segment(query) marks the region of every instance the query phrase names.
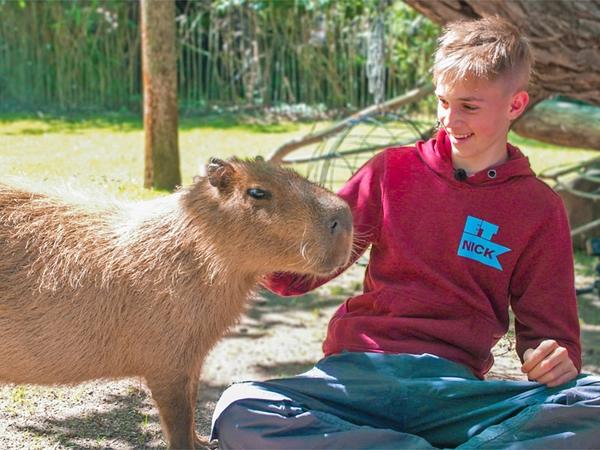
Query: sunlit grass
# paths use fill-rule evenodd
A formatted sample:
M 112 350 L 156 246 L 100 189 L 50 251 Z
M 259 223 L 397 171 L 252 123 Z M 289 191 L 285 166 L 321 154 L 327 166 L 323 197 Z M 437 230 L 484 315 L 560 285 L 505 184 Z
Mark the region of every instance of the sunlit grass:
M 126 196 L 145 197 L 154 195 L 143 189 L 144 153 L 144 137 L 141 120 L 129 117 L 120 118 L 110 116 L 95 118 L 72 118 L 20 117 L 0 116 L 0 176 L 12 175 L 30 179 L 37 183 L 72 183 Z M 226 158 L 233 155 L 244 157 L 266 156 L 280 143 L 309 131 L 312 125 L 294 124 L 266 126 L 240 123 L 236 125 L 233 120 L 189 118 L 181 120 L 179 140 L 182 180 L 183 184 L 189 184 L 211 157 Z
M 566 164 L 571 164 L 580 163 L 593 158 L 600 156 L 598 151 L 559 146 L 521 137 L 511 131 L 508 142 L 520 148 L 524 154 L 528 157 L 532 168 L 537 175 L 542 171 L 549 168 Z
M 111 113 L 102 115 L 86 116 L 55 117 L 31 115 L 0 115 L 0 175 L 3 179 L 10 175 L 26 178 L 38 183 L 54 184 L 63 183 L 87 186 L 119 195 L 145 198 L 156 194 L 143 189 L 144 153 L 144 137 L 141 117 Z M 229 117 L 216 116 L 211 118 L 201 117 L 180 117 L 179 141 L 182 179 L 183 184 L 189 184 L 211 157 L 226 158 L 233 155 L 243 157 L 267 156 L 277 147 L 292 139 L 297 139 L 310 132 L 327 127 L 330 123 L 299 123 L 263 124 L 258 121 L 245 122 Z M 560 147 L 525 139 L 511 133 L 510 142 L 522 149 L 530 161 L 533 170 L 537 173 L 548 167 L 585 160 L 597 156 L 597 152 Z M 301 151 L 306 154 L 311 149 L 305 149 Z

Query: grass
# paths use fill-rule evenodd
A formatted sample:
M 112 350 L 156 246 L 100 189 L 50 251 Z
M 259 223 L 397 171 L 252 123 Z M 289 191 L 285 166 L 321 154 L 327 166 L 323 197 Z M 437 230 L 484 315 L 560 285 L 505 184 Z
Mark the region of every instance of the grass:
M 124 199 L 143 199 L 165 194 L 143 189 L 144 151 L 144 135 L 141 117 L 122 113 L 108 113 L 100 115 L 54 116 L 27 114 L 0 114 L 0 177 L 4 180 L 10 176 L 18 176 L 42 185 L 66 184 L 94 189 Z M 285 142 L 328 127 L 331 123 L 294 123 L 290 122 L 267 124 L 260 120 L 223 115 L 216 115 L 211 117 L 180 117 L 179 141 L 182 179 L 184 185 L 189 184 L 211 157 L 227 158 L 233 155 L 240 157 L 266 156 Z M 529 159 L 533 170 L 538 173 L 547 168 L 570 163 L 581 162 L 599 156 L 595 151 L 561 147 L 527 139 L 511 133 L 508 140 L 520 148 Z M 576 254 L 576 267 L 580 274 L 589 277 L 593 276 L 595 262 L 588 255 Z M 337 186 L 351 174 L 348 170 L 336 168 Z M 313 154 L 314 146 L 297 150 L 303 155 Z M 308 166 L 298 165 L 296 169 L 305 175 Z
M 14 175 L 43 183 L 74 183 L 95 188 L 127 197 L 144 198 L 155 194 L 143 189 L 144 151 L 144 137 L 141 117 L 113 112 L 112 114 L 75 116 L 55 116 L 15 114 L 0 114 L 0 176 Z M 179 139 L 182 179 L 184 184 L 189 184 L 200 169 L 212 157 L 226 158 L 233 155 L 244 157 L 266 156 L 274 149 L 283 143 L 314 131 L 315 125 L 307 123 L 264 124 L 256 120 L 249 122 L 230 117 L 217 116 L 213 117 L 181 117 Z M 555 146 L 521 138 L 511 133 L 510 141 L 520 147 L 529 158 L 533 169 L 537 172 L 548 167 L 570 162 L 583 161 L 597 155 L 596 152 Z M 316 125 L 316 129 L 323 129 L 330 124 L 323 122 Z
M 102 190 L 125 197 L 146 198 L 154 194 L 143 189 L 144 151 L 144 137 L 141 119 L 134 116 L 114 115 L 80 117 L 63 117 L 0 115 L 0 176 L 12 175 L 27 178 L 39 183 L 73 183 Z M 211 157 L 226 158 L 233 155 L 245 157 L 265 156 L 280 143 L 309 131 L 310 125 L 291 124 L 267 126 L 260 124 L 237 123 L 223 118 L 182 118 L 179 139 L 182 180 L 184 184 L 190 184 L 202 165 L 206 164 Z
M 521 137 L 511 132 L 509 136 L 509 142 L 514 145 L 520 148 L 524 154 L 528 157 L 532 168 L 534 172 L 539 174 L 543 170 L 566 164 L 577 164 L 597 157 L 600 155 L 599 151 L 565 147 L 541 142 Z
M 29 180 L 38 185 L 64 184 L 84 187 L 125 199 L 144 199 L 164 194 L 143 189 L 144 151 L 144 135 L 141 117 L 120 113 L 107 113 L 102 115 L 54 116 L 27 114 L 0 114 L 0 176 L 2 180 L 15 176 Z M 183 184 L 189 184 L 211 157 L 227 158 L 233 155 L 240 157 L 266 156 L 285 142 L 327 127 L 332 123 L 284 123 L 266 124 L 256 119 L 252 120 L 216 115 L 212 117 L 181 117 L 179 137 L 181 168 Z M 594 151 L 561 147 L 526 139 L 512 133 L 508 139 L 527 155 L 536 174 L 549 167 L 588 160 L 599 155 Z M 593 275 L 594 262 L 585 255 L 576 255 L 576 267 L 587 275 Z M 314 146 L 298 150 L 304 155 L 312 154 Z M 346 179 L 350 172 L 343 170 L 335 175 Z M 299 165 L 296 170 L 306 174 L 307 165 Z

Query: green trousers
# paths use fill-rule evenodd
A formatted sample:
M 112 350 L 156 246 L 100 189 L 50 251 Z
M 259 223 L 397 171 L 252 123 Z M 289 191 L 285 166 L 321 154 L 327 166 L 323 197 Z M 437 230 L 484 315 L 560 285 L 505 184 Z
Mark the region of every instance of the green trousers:
M 478 380 L 465 367 L 432 355 L 398 355 L 367 353 L 345 353 L 324 358 L 311 370 L 295 377 L 259 382 L 235 384 L 226 390 L 217 405 L 213 419 L 213 438 L 218 438 L 219 448 L 244 449 L 426 449 L 447 448 L 470 449 L 600 449 L 600 376 L 582 375 L 571 382 L 552 389 L 534 382 Z

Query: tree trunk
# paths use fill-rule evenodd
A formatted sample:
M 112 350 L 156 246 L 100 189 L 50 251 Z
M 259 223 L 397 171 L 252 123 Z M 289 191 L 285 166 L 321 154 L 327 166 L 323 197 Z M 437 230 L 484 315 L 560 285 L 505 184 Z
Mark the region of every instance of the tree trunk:
M 530 40 L 535 61 L 535 73 L 530 91 L 531 97 L 530 108 L 542 100 L 558 95 L 580 100 L 600 107 L 600 0 L 578 1 L 561 0 L 553 1 L 507 0 L 403 0 L 409 5 L 433 21 L 441 25 L 451 21 L 476 18 L 486 15 L 497 15 L 509 20 L 519 28 L 524 36 Z
M 544 101 L 537 105 L 512 126 L 513 131 L 521 136 L 543 142 L 572 147 L 596 150 L 600 150 L 600 108 L 571 102 L 559 101 Z
M 143 73 L 145 146 L 145 166 L 144 187 L 170 191 L 181 184 L 181 180 L 178 145 L 178 112 L 175 25 L 175 2 L 170 0 L 141 0 L 142 65 Z

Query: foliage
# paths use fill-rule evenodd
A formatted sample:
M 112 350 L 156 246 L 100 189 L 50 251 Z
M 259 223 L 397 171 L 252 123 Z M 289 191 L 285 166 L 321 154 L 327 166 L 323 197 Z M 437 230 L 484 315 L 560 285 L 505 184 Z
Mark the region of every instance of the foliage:
M 181 0 L 176 2 L 179 51 L 178 65 L 180 106 L 185 109 L 206 109 L 229 106 L 255 107 L 288 104 L 326 105 L 328 109 L 365 107 L 374 101 L 367 89 L 366 62 L 370 27 L 374 20 L 384 20 L 386 33 L 386 97 L 390 98 L 413 88 L 427 78 L 438 27 L 399 1 L 341 0 L 216 0 L 211 3 L 204 0 Z M 139 18 L 139 3 L 114 0 L 48 1 L 22 0 L 18 2 L 0 0 L 0 109 L 119 110 L 141 111 L 141 70 Z
M 0 105 L 6 108 L 26 105 L 31 108 L 54 106 L 61 110 L 77 108 L 91 108 L 99 106 L 109 108 L 127 107 L 136 97 L 140 98 L 139 54 L 140 40 L 136 18 L 131 16 L 131 8 L 129 3 L 99 0 L 77 2 L 65 1 L 23 1 L 0 3 Z
M 389 52 L 390 56 L 389 66 L 395 77 L 405 80 L 411 80 L 414 85 L 419 85 L 430 81 L 430 71 L 440 29 L 424 16 L 417 14 L 403 3 L 395 3 L 393 8 L 394 12 L 394 19 L 390 25 L 390 29 L 388 33 L 392 35 L 390 39 L 393 50 Z M 425 100 L 427 108 L 426 110 L 434 111 L 436 101 L 434 96 Z M 392 92 L 391 97 L 398 95 L 405 91 Z M 406 86 L 401 86 L 406 90 Z

